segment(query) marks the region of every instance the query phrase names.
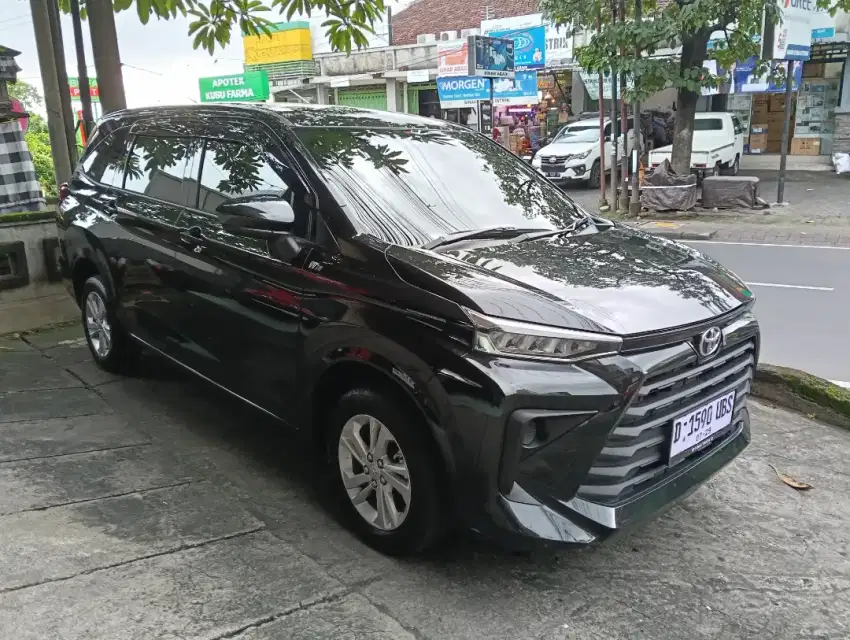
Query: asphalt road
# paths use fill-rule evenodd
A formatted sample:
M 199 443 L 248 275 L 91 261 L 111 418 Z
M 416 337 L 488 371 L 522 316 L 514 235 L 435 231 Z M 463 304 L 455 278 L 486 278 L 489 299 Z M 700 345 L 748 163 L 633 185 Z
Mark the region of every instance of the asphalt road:
M 850 383 L 850 280 L 850 251 L 844 248 L 708 242 L 687 242 L 692 246 L 710 255 L 735 273 L 750 286 L 756 297 L 755 311 L 761 325 L 763 334 L 762 361 L 797 368 L 834 381 Z

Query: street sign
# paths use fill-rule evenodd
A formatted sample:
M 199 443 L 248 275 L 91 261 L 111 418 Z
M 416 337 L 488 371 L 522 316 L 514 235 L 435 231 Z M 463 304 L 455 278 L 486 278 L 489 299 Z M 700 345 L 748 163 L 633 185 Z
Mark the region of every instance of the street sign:
M 240 74 L 199 78 L 200 102 L 230 102 L 253 101 L 264 101 L 268 99 L 270 94 L 268 75 L 266 71 L 251 71 Z
M 69 77 L 68 80 L 71 100 L 77 101 L 81 101 L 81 95 L 78 77 Z M 97 79 L 91 77 L 87 80 L 89 81 L 90 96 L 91 102 L 99 102 L 99 92 Z

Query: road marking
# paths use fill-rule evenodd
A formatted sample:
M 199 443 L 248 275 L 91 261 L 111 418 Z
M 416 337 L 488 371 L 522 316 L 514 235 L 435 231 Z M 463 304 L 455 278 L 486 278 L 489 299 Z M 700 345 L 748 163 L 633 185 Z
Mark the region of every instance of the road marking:
M 836 246 L 814 245 L 792 244 L 754 243 L 756 242 L 731 242 L 708 240 L 690 240 L 682 239 L 681 242 L 688 244 L 713 244 L 728 245 L 747 246 L 770 247 L 793 248 L 823 249 L 840 250 L 850 250 L 850 246 Z
M 781 288 L 798 289 L 820 291 L 825 291 L 829 292 L 834 291 L 834 288 L 828 287 L 797 285 L 774 283 L 746 282 L 747 286 L 753 286 L 768 287 Z
M 844 388 L 850 389 L 850 382 L 831 380 L 831 383 Z

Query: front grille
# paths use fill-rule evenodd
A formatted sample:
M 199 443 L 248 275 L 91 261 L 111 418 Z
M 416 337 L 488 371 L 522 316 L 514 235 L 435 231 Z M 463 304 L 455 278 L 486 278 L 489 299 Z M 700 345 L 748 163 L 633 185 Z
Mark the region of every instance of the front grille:
M 668 464 L 673 419 L 735 389 L 736 397 L 731 430 L 707 446 L 674 463 L 673 468 L 686 461 L 703 456 L 738 430 L 750 389 L 756 356 L 756 347 L 753 339 L 725 347 L 718 356 L 705 363 L 699 363 L 695 352 L 687 345 L 680 345 L 690 350 L 690 355 L 671 366 L 649 371 L 641 387 L 621 419 L 610 435 L 605 446 L 595 461 L 585 482 L 579 490 L 579 496 L 600 503 L 615 503 L 659 480 L 672 468 Z

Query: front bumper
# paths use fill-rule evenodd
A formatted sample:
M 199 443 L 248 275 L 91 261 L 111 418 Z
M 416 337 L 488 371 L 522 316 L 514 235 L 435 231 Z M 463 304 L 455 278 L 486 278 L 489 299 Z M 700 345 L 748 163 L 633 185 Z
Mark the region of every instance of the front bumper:
M 509 390 L 497 404 L 491 401 L 499 396 L 480 384 L 476 398 L 454 403 L 455 418 L 467 437 L 476 432 L 466 451 L 475 451 L 474 471 L 460 483 L 464 499 L 459 513 L 473 531 L 511 547 L 522 548 L 548 543 L 592 543 L 658 515 L 687 496 L 743 451 L 750 441 L 750 418 L 746 403 L 759 351 L 758 325 L 752 314 L 745 310 L 689 328 L 675 330 L 660 338 L 649 336 L 632 338 L 622 354 L 573 365 L 500 361 L 477 363 L 498 390 Z M 674 419 L 734 391 L 733 422 L 686 455 L 669 460 L 670 441 Z M 724 345 L 714 358 L 699 360 L 692 341 L 713 324 L 722 328 Z M 544 434 L 523 444 L 522 433 Z M 482 411 L 484 398 L 491 399 L 487 412 Z M 457 400 L 465 394 L 454 392 Z
M 554 170 L 548 170 L 545 165 L 535 167 L 536 170 L 553 182 L 560 184 L 576 181 L 587 180 L 590 178 L 591 168 L 588 163 L 583 163 Z
M 661 482 L 620 504 L 602 505 L 577 497 L 567 501 L 542 502 L 517 486 L 509 495 L 499 495 L 499 513 L 491 530 L 481 529 L 482 534 L 499 538 L 514 547 L 525 547 L 535 543 L 573 543 L 586 544 L 611 537 L 626 529 L 657 517 L 686 498 L 741 453 L 751 441 L 749 413 L 745 410 L 745 417 L 736 427 L 732 435 L 721 442 L 709 453 L 697 460 L 678 468 Z

